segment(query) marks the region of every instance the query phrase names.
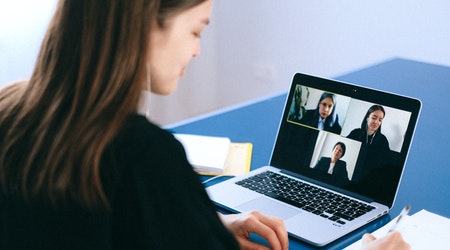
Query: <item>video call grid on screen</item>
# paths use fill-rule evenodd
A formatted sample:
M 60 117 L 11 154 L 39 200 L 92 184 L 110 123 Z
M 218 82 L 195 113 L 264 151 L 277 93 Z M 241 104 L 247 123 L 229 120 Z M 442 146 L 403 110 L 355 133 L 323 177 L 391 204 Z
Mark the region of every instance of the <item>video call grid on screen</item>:
M 391 207 L 401 178 L 421 108 L 421 102 L 417 99 L 333 80 L 297 73 L 293 79 L 270 160 L 269 164 L 314 183 L 318 183 L 340 191 L 360 195 L 362 199 L 373 200 Z M 316 110 L 320 97 L 324 91 L 335 95 L 338 126 L 318 129 L 316 124 L 302 122 L 300 117 L 291 117 L 292 109 L 301 110 L 306 117 L 312 117 L 311 112 Z M 381 132 L 371 140 L 363 134 L 361 128 L 364 117 L 370 107 L 376 104 L 381 105 L 386 112 L 381 127 Z M 346 149 L 339 163 L 334 164 L 332 174 L 323 170 L 332 168 L 330 163 L 333 150 L 337 142 L 343 143 Z M 361 129 L 352 134 L 352 138 L 347 137 L 354 129 Z M 297 101 L 300 105 L 295 106 Z
M 339 133 L 330 132 L 313 127 L 298 121 L 291 120 L 289 115 L 287 121 L 310 129 L 319 130 L 319 134 L 316 143 L 309 168 L 313 168 L 320 158 L 329 156 L 337 142 L 343 142 L 346 146 L 346 150 L 345 155 L 340 159 L 347 163 L 348 176 L 350 181 L 358 158 L 361 142 L 356 140 L 347 138 L 351 131 L 357 128 L 361 128 L 361 124 L 369 108 L 373 105 L 379 105 L 383 107 L 385 111 L 385 115 L 382 121 L 382 132 L 386 137 L 389 143 L 389 149 L 396 152 L 400 153 L 402 148 L 411 115 L 411 112 L 398 109 L 375 103 L 360 100 L 339 94 L 304 86 L 297 84 L 289 107 L 289 114 L 292 114 L 296 101 L 304 110 L 313 111 L 318 109 L 320 98 L 323 93 L 333 94 L 335 98 L 335 114 L 339 118 L 337 122 L 342 129 Z M 296 95 L 296 93 L 301 93 L 301 95 Z

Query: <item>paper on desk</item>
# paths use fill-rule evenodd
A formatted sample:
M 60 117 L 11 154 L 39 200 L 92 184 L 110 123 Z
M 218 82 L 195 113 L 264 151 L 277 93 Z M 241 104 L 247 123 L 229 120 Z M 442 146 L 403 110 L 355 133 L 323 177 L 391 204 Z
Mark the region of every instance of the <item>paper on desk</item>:
M 430 212 L 426 210 L 422 210 L 413 215 L 405 217 L 401 224 L 399 225 L 398 229 L 402 234 L 403 238 L 411 245 L 412 249 L 449 249 L 450 243 L 450 219 Z M 376 237 L 382 237 L 387 234 L 392 225 L 396 219 L 396 218 L 381 228 L 372 233 Z M 361 249 L 361 239 L 345 249 L 348 250 Z
M 228 156 L 230 145 L 230 139 L 225 137 L 205 136 L 201 135 L 183 134 L 173 134 L 182 144 L 185 149 L 189 162 L 191 163 L 196 171 L 201 172 L 223 173 L 226 165 L 226 160 Z

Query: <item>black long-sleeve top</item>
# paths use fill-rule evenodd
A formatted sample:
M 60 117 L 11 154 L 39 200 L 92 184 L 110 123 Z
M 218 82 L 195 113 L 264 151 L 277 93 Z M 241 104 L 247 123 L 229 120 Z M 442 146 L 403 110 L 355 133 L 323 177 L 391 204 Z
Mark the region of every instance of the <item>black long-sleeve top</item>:
M 237 242 L 230 232 L 224 227 L 216 213 L 215 209 L 198 177 L 188 162 L 183 147 L 170 133 L 147 121 L 145 117 L 132 114 L 125 123 L 123 128 L 108 147 L 103 156 L 101 164 L 101 172 L 105 191 L 111 203 L 111 209 L 106 212 L 91 212 L 82 208 L 74 203 L 64 208 L 52 208 L 43 204 L 35 203 L 28 205 L 19 200 L 5 197 L 0 193 L 0 249 L 238 249 Z

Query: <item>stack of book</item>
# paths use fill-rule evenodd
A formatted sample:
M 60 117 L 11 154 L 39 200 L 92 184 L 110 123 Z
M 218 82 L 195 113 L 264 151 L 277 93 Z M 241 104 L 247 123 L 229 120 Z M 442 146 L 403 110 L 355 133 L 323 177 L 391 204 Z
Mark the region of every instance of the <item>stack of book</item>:
M 228 137 L 207 136 L 203 135 L 183 134 L 177 133 L 173 135 L 181 142 L 185 149 L 189 161 L 196 172 L 205 175 L 240 175 L 249 172 L 250 168 L 252 152 L 252 143 L 246 142 L 242 143 L 232 142 Z

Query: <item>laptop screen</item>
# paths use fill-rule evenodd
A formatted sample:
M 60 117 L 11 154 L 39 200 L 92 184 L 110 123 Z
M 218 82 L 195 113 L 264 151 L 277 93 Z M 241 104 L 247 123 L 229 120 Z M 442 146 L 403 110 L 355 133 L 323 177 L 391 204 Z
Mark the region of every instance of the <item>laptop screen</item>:
M 333 189 L 359 195 L 370 201 L 376 201 L 391 207 L 394 201 L 408 153 L 421 107 L 420 100 L 328 79 L 297 73 L 294 77 L 288 97 L 272 155 L 270 164 L 274 166 L 317 183 L 324 184 Z

